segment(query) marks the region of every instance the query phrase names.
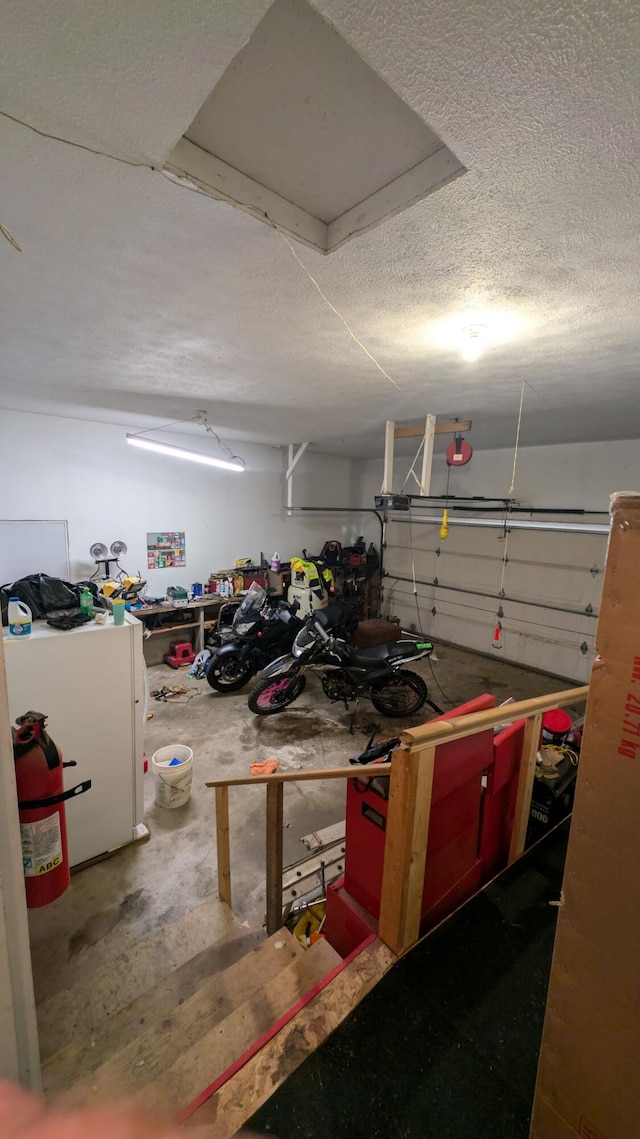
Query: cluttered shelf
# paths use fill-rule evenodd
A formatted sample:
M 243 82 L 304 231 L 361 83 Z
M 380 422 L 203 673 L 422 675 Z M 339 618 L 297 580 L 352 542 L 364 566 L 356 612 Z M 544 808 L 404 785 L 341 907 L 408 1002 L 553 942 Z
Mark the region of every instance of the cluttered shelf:
M 164 634 L 190 629 L 197 628 L 199 624 L 198 622 L 186 622 L 181 624 L 166 626 L 164 625 L 154 629 L 148 629 L 144 632 L 146 636 L 152 636 L 164 633 Z M 140 617 L 140 612 L 133 615 Z M 209 625 L 215 624 L 215 622 L 210 622 Z

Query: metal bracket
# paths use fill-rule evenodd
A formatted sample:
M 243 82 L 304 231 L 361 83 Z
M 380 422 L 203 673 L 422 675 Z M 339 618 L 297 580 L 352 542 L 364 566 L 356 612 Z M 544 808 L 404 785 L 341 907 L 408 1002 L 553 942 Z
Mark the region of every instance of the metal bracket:
M 590 614 L 594 613 L 593 612 L 593 607 L 590 602 L 585 608 L 585 613 Z
M 586 641 L 583 641 L 580 647 L 580 652 L 584 655 L 589 651 L 589 647 Z
M 597 576 L 599 572 L 599 568 L 597 564 L 593 564 L 590 571 L 593 577 Z
M 19 801 L 18 806 L 20 810 L 37 810 L 50 807 L 66 801 L 90 790 L 92 785 L 92 780 L 87 780 L 72 788 L 59 794 L 38 799 Z

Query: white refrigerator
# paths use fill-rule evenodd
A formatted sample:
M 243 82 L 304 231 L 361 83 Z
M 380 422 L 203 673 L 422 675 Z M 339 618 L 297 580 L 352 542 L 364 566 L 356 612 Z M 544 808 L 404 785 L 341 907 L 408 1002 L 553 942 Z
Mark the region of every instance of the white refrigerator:
M 147 835 L 143 819 L 143 735 L 145 715 L 145 680 L 141 622 L 126 612 L 124 626 L 115 627 L 111 616 L 104 627 L 93 622 L 72 631 L 55 631 L 43 621 L 34 622 L 32 635 L 27 638 L 4 637 L 9 707 L 12 726 L 23 713 L 33 710 L 47 715 L 47 729 L 66 761 L 74 760 L 78 766 L 65 769 L 65 789 L 90 779 L 91 789 L 66 803 L 66 812 L 70 866 L 76 866 Z

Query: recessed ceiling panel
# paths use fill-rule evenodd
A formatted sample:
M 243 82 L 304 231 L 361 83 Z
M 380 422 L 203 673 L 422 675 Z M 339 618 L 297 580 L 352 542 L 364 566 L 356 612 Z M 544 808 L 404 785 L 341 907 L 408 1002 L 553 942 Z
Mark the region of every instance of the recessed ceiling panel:
M 238 204 L 270 218 L 290 232 L 326 251 L 415 201 L 465 170 L 436 134 L 305 0 L 275 0 L 247 43 L 234 58 L 169 159 L 167 169 L 189 176 L 211 190 L 222 189 Z M 287 223 L 288 205 L 295 207 L 295 217 Z

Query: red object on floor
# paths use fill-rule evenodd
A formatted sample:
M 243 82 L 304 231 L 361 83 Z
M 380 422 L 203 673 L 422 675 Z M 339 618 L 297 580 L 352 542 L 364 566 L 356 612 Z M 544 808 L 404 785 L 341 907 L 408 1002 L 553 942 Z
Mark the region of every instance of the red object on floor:
M 170 646 L 170 653 L 164 656 L 164 662 L 173 668 L 178 668 L 184 665 L 190 665 L 195 659 L 196 654 L 190 642 L 172 642 Z
M 559 708 L 551 709 L 544 713 L 542 721 L 542 725 L 543 741 L 555 744 L 563 744 L 572 728 L 573 724 L 571 717 L 564 709 Z
M 347 957 L 372 935 L 377 933 L 377 922 L 346 890 L 344 884 L 344 876 L 327 886 L 326 919 L 324 929 L 327 940 L 340 956 Z
M 148 771 L 148 769 L 149 763 L 148 758 L 144 757 L 143 760 L 143 772 L 145 775 Z

